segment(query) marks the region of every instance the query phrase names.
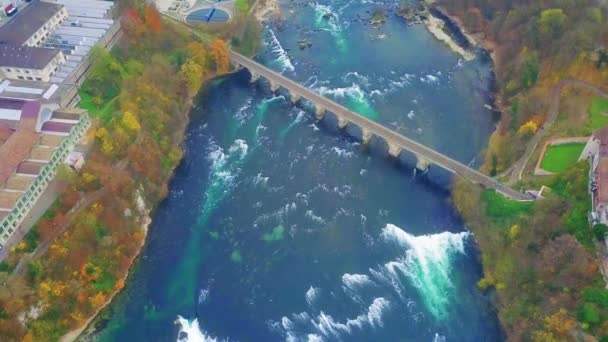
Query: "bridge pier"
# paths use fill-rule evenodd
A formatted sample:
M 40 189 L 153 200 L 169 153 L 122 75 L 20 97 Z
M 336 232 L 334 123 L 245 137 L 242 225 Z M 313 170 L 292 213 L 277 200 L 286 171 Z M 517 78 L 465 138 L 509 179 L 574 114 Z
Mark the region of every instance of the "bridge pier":
M 245 68 L 242 65 L 233 61 L 232 60 L 231 64 L 234 70 L 238 70 L 236 71 L 243 69 L 241 68 Z
M 250 69 L 249 70 L 251 76 L 250 79 L 250 83 L 255 83 L 260 77 L 260 75 L 254 71 Z
M 274 93 L 280 88 L 280 84 L 277 83 L 271 80 L 270 81 L 270 88 L 273 93 Z
M 388 152 L 391 157 L 395 158 L 399 158 L 399 156 L 401 152 L 401 147 L 399 147 L 399 146 L 389 142 L 387 142 L 388 146 Z
M 364 145 L 368 144 L 373 136 L 373 133 L 369 130 L 366 128 L 362 127 L 362 141 Z
M 293 105 L 297 104 L 298 102 L 301 98 L 301 96 L 292 92 L 290 94 L 290 100 Z
M 340 116 L 337 116 L 338 121 L 338 125 L 339 129 L 344 129 L 348 124 L 349 123 L 348 120 Z
M 325 115 L 326 111 L 325 108 L 321 107 L 322 106 L 315 105 L 315 118 L 318 120 L 322 120 Z
M 416 169 L 417 169 L 424 172 L 428 170 L 430 168 L 431 164 L 432 163 L 420 155 L 416 155 L 417 161 L 416 165 Z

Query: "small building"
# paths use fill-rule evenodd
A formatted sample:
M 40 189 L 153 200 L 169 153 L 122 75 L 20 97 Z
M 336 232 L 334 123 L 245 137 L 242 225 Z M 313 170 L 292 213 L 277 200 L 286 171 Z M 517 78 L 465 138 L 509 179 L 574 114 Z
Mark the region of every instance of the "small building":
M 595 131 L 588 141 L 579 159 L 580 160 L 588 159 L 590 163 L 589 178 L 589 189 L 592 199 L 592 206 L 591 219 L 594 224 L 597 223 L 608 224 L 608 126 Z

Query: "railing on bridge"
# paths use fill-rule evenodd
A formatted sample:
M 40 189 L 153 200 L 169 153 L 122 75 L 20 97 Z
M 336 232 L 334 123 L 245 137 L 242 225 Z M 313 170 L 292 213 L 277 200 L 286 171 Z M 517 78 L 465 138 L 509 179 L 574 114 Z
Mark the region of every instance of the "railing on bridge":
M 380 124 L 354 112 L 335 102 L 318 94 L 298 83 L 236 52 L 230 51 L 230 58 L 232 62 L 248 69 L 254 79 L 260 76 L 268 79 L 274 92 L 280 86 L 288 90 L 294 99 L 303 98 L 313 103 L 318 113 L 328 110 L 338 116 L 341 128 L 349 122 L 357 125 L 362 129 L 364 141 L 374 135 L 385 140 L 389 147 L 389 153 L 398 156 L 401 149 L 407 150 L 415 154 L 417 158 L 425 160 L 464 177 L 473 182 L 481 185 L 486 188 L 492 188 L 510 198 L 523 201 L 534 199 L 531 195 L 517 191 L 484 174 L 398 133 Z

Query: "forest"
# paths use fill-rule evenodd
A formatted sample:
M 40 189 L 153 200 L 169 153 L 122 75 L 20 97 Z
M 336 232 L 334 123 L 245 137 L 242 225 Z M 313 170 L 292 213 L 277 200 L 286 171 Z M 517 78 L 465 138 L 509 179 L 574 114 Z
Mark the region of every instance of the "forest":
M 477 285 L 493 299 L 508 341 L 559 341 L 595 339 L 608 342 L 608 292 L 601 270 L 601 257 L 604 253 L 607 227 L 602 225 L 591 226 L 587 217 L 592 204 L 587 189 L 588 163 L 582 161 L 553 176 L 538 177 L 531 174 L 532 165 L 524 170 L 523 178 L 514 184 L 515 188 L 538 189 L 542 186 L 549 187 L 543 200 L 527 203 L 511 202 L 493 192 L 478 189 L 461 180 L 455 182 L 453 201 L 474 233 L 481 250 L 484 276 Z M 546 127 L 545 138 L 569 136 L 588 136 L 598 127 L 593 121 L 591 93 L 568 85 L 569 80 L 583 81 L 604 90 L 608 83 L 608 8 L 605 2 L 593 0 L 559 0 L 537 1 L 513 0 L 439 0 L 437 6 L 463 26 L 468 33 L 493 55 L 498 90 L 497 103 L 502 115 L 486 151 L 483 172 L 498 176 L 523 155 L 527 143 L 541 128 Z M 549 122 L 551 110 L 557 109 L 555 123 Z M 533 165 L 539 153 L 534 153 L 528 164 Z
M 92 53 L 95 62 L 92 72 L 80 90 L 81 107 L 87 110 L 95 122 L 87 137 L 91 146 L 85 166 L 78 173 L 63 167 L 58 176 L 65 190 L 23 241 L 12 250 L 8 259 L 0 264 L 0 277 L 3 284 L 0 288 L 0 335 L 3 341 L 55 341 L 69 332 L 82 327 L 92 317 L 124 286 L 127 273 L 145 241 L 149 213 L 166 195 L 168 182 L 182 155 L 181 145 L 192 101 L 205 81 L 227 72 L 229 65 L 227 45 L 220 39 L 203 42 L 189 32 L 162 18 L 155 7 L 141 5 L 125 8 L 121 19 L 125 37 L 109 52 L 98 48 Z

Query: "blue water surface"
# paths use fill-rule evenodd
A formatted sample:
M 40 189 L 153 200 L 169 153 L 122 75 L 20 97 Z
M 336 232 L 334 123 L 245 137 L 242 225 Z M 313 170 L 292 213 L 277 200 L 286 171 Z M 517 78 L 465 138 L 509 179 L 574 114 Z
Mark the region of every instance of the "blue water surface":
M 482 273 L 474 240 L 450 204 L 450 174 L 435 167 L 423 176 L 414 172 L 415 158 L 404 153 L 399 161 L 387 158 L 386 145 L 378 139 L 363 147 L 359 141 L 360 129 L 350 126 L 341 132 L 331 114 L 318 123 L 306 102 L 293 107 L 286 92 L 271 93 L 264 80 L 251 84 L 246 70 L 211 83 L 192 110 L 186 143 L 186 154 L 170 186 L 170 194 L 156 211 L 142 258 L 94 336 L 101 341 L 490 341 L 502 340 L 496 316 L 475 285 Z M 313 4 L 282 1 L 283 20 L 271 22 L 264 30 L 264 50 L 258 58 L 262 63 L 371 118 L 463 162 L 475 165 L 494 125 L 494 115 L 485 108 L 491 83 L 491 65 L 483 55 L 466 62 L 418 25 L 410 26 L 394 14 L 397 4 L 369 1 L 323 0 Z M 371 11 L 384 8 L 388 21 L 377 28 L 368 24 Z M 300 50 L 298 41 L 310 40 L 312 47 Z

